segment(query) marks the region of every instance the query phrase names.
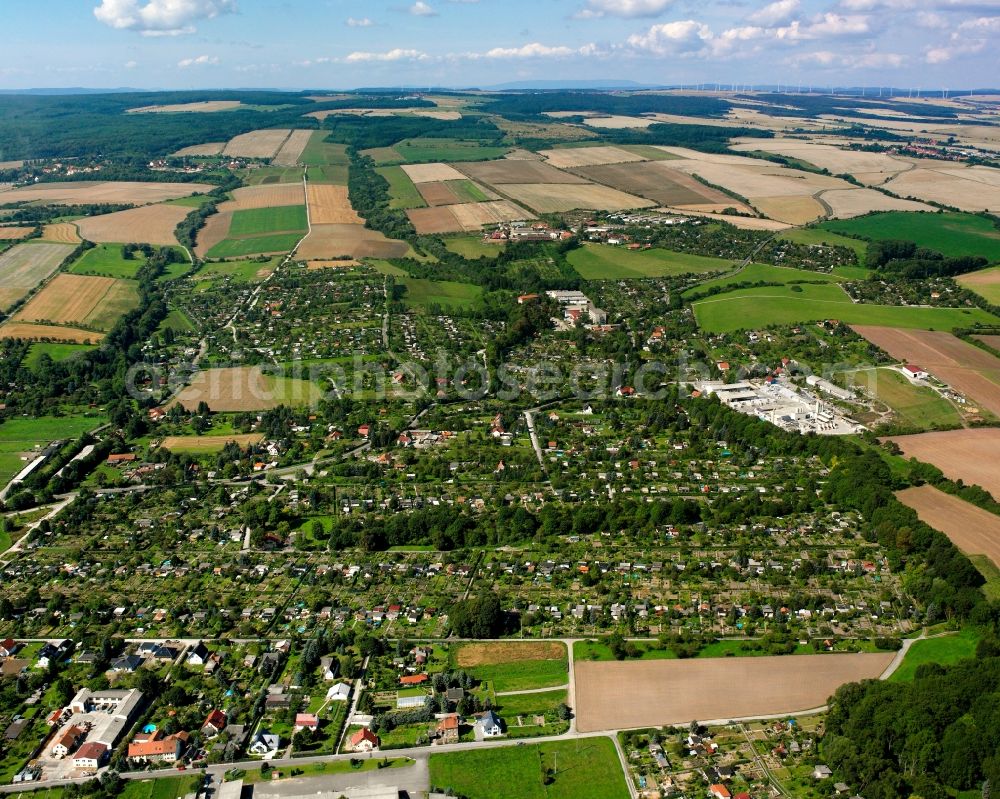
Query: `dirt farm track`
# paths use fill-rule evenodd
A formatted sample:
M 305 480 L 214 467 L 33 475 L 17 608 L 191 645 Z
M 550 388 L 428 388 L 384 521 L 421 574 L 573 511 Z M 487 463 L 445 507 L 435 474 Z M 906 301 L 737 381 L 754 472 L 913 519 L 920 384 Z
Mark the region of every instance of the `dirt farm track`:
M 822 706 L 841 684 L 880 676 L 893 660 L 893 653 L 862 653 L 789 656 L 607 662 L 579 661 L 575 662 L 577 729 L 583 732 L 680 724 L 687 725 L 693 718 L 701 721 L 761 716 L 808 710 Z

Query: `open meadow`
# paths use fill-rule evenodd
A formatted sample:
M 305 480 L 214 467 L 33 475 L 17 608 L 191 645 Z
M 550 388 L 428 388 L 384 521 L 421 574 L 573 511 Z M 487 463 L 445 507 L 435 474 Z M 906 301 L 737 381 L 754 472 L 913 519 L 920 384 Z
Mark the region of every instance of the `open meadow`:
M 1000 262 L 1000 231 L 987 219 L 975 215 L 947 212 L 924 214 L 895 212 L 874 214 L 845 221 L 830 221 L 822 223 L 818 228 L 874 240 L 900 240 L 911 241 L 922 247 L 939 252 L 948 257 L 975 256 L 984 256 L 991 262 Z
M 965 274 L 956 278 L 956 282 L 983 297 L 992 304 L 1000 306 L 1000 266 L 996 266 Z
M 407 210 L 407 215 L 419 234 L 429 235 L 439 233 L 464 232 L 480 232 L 484 225 L 512 221 L 527 220 L 535 218 L 531 212 L 507 200 L 449 205 L 430 208 L 415 208 Z
M 623 247 L 595 244 L 586 244 L 569 252 L 566 259 L 585 280 L 608 280 L 657 277 L 690 273 L 719 272 L 733 268 L 734 264 L 727 260 L 657 249 L 630 251 Z
M 916 385 L 896 369 L 891 367 L 857 371 L 851 375 L 851 384 L 867 389 L 869 394 L 892 409 L 902 422 L 915 429 L 926 430 L 961 426 L 962 416 L 951 403 L 930 387 Z
M 389 191 L 391 199 L 389 207 L 393 209 L 402 209 L 422 207 L 426 204 L 416 186 L 403 169 L 399 166 L 391 166 L 387 167 L 381 167 L 376 170 L 389 184 Z
M 808 710 L 822 706 L 840 685 L 862 679 L 879 677 L 892 661 L 893 653 L 862 653 L 740 658 L 657 660 L 622 662 L 576 662 L 577 728 L 584 732 L 603 730 L 688 724 L 693 718 L 701 721 L 755 717 Z
M 105 419 L 95 416 L 81 416 L 56 417 L 48 416 L 33 418 L 9 418 L 0 425 L 0 488 L 4 487 L 10 480 L 36 457 L 39 451 L 52 442 L 77 438 L 81 435 L 100 426 Z
M 560 642 L 513 642 L 463 643 L 452 655 L 453 666 L 469 671 L 480 681 L 490 682 L 495 692 L 525 691 L 564 686 L 568 683 L 566 646 Z
M 0 311 L 4 311 L 23 298 L 38 285 L 49 277 L 74 250 L 74 245 L 49 243 L 25 243 L 16 246 L 0 255 Z
M 694 303 L 693 307 L 699 326 L 705 331 L 714 333 L 779 325 L 789 325 L 826 320 L 836 320 L 853 325 L 879 325 L 888 327 L 944 330 L 997 321 L 982 309 L 922 308 L 854 303 L 840 287 L 832 284 L 816 285 L 789 286 L 742 289 L 711 297 Z

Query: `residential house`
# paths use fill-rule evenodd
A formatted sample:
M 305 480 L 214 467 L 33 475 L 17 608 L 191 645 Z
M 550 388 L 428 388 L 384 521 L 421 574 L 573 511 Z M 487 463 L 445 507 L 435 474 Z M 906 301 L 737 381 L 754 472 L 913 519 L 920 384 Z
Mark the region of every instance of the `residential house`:
M 197 645 L 191 650 L 187 658 L 188 665 L 204 665 L 209 657 L 209 653 L 203 642 L 199 641 Z
M 349 685 L 345 683 L 338 683 L 330 687 L 327 693 L 326 698 L 327 701 L 348 701 L 351 691 L 351 689 Z
M 53 756 L 57 758 L 63 758 L 75 750 L 80 743 L 86 738 L 87 730 L 83 727 L 74 725 L 66 729 L 61 735 L 52 749 Z
M 476 724 L 477 731 L 481 733 L 484 738 L 489 738 L 498 736 L 503 734 L 502 723 L 492 710 L 488 710 L 477 719 Z
M 317 730 L 319 726 L 319 719 L 315 714 L 307 713 L 298 713 L 295 718 L 294 729 L 297 732 L 306 729 L 313 731 Z
M 459 730 L 460 724 L 458 714 L 449 714 L 440 720 L 437 729 L 438 742 L 443 744 L 452 743 L 457 743 L 459 740 Z
M 134 672 L 143 664 L 143 658 L 137 655 L 128 655 L 113 659 L 110 663 L 109 670 L 115 673 L 121 673 L 125 672 L 130 673 Z
M 0 658 L 5 658 L 14 656 L 21 647 L 19 643 L 10 638 L 8 638 L 0 642 Z
M 827 779 L 832 776 L 832 770 L 827 766 L 822 764 L 814 767 L 812 774 L 813 778 L 817 780 Z
M 709 794 L 716 799 L 730 799 L 731 794 L 724 784 L 712 784 L 709 789 Z
M 379 740 L 377 736 L 367 728 L 363 727 L 351 736 L 350 741 L 352 750 L 356 752 L 371 752 L 379 747 Z
M 224 712 L 214 708 L 207 717 L 201 728 L 203 735 L 207 738 L 215 737 L 223 731 L 227 725 L 227 718 Z
M 262 730 L 255 735 L 248 749 L 249 754 L 261 757 L 266 760 L 273 758 L 277 753 L 280 746 L 280 738 L 278 735 Z
M 183 739 L 178 735 L 163 737 L 157 731 L 141 740 L 139 736 L 128 746 L 128 758 L 139 761 L 150 762 L 160 762 L 173 763 L 179 759 L 183 748 Z

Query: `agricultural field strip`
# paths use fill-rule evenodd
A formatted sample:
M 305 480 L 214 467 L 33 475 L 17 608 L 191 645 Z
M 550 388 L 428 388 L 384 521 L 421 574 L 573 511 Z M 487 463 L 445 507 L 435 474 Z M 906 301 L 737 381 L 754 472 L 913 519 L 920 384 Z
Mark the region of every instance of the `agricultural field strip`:
M 32 290 L 53 274 L 60 265 L 76 248 L 70 244 L 46 243 L 19 244 L 0 255 L 0 310 L 4 310 L 27 295 Z
M 988 491 L 995 497 L 1000 497 L 1000 467 L 995 456 L 1000 449 L 1000 428 L 974 428 L 972 429 L 933 432 L 890 438 L 899 447 L 906 458 L 912 458 L 929 463 L 941 470 L 948 479 L 960 480 L 970 485 L 978 485 Z
M 905 504 L 915 510 L 922 521 L 943 533 L 960 549 L 968 555 L 985 555 L 1000 568 L 1000 516 L 978 507 L 929 485 L 924 485 L 899 491 L 896 496 Z

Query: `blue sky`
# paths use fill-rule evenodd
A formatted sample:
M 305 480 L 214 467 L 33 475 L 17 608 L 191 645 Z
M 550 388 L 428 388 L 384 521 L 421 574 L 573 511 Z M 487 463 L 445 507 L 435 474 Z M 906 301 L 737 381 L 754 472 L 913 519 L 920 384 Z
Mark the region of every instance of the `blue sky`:
M 69 86 L 167 88 L 258 87 L 295 88 L 347 88 L 382 84 L 473 86 L 536 79 L 626 79 L 658 84 L 706 82 L 916 86 L 953 89 L 1000 85 L 1000 0 L 579 0 L 307 0 L 4 0 L 5 41 L 0 56 L 0 88 Z

